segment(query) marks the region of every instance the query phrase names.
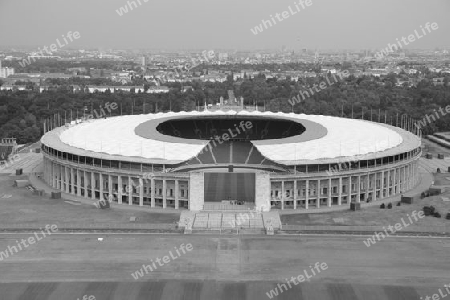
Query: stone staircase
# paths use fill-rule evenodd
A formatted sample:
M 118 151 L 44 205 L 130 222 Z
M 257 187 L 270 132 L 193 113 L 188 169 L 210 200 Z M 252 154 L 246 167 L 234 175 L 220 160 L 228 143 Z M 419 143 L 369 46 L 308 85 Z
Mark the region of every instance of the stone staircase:
M 220 234 L 225 233 L 238 234 L 236 233 L 247 234 L 264 234 L 262 233 L 272 234 L 277 230 L 281 229 L 281 221 L 278 211 L 260 213 L 253 210 L 248 211 L 234 212 L 207 212 L 203 211 L 201 212 L 183 211 L 180 217 L 179 226 L 180 227 L 185 229 L 185 233 L 216 233 Z

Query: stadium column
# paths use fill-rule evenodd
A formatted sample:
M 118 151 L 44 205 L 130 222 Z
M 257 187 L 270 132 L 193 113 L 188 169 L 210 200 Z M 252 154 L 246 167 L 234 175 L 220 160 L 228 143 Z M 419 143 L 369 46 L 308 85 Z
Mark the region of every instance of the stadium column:
M 308 209 L 309 207 L 309 181 L 307 178 L 305 188 L 305 209 Z
M 281 209 L 284 210 L 284 206 L 285 194 L 285 187 L 284 180 L 282 180 L 281 183 Z
M 104 199 L 103 194 L 103 175 L 100 171 L 99 176 L 99 186 L 100 196 L 100 200 L 103 200 Z
M 408 164 L 406 170 L 407 170 L 406 175 L 406 189 L 409 190 L 411 189 L 411 164 Z
M 408 190 L 412 189 L 414 185 L 413 184 L 413 180 L 414 176 L 413 173 L 414 169 L 413 167 L 413 163 L 410 163 L 409 166 L 409 172 L 408 185 L 409 183 L 408 188 Z
M 349 176 L 348 179 L 348 184 L 347 195 L 348 193 L 347 198 L 347 205 L 351 205 L 349 203 L 351 202 L 352 186 L 352 176 Z
M 141 178 L 139 178 L 139 206 L 143 206 L 143 200 L 144 186 L 143 179 Z
M 58 166 L 58 174 L 59 178 L 58 183 L 59 181 L 58 188 L 61 192 L 62 191 L 64 190 L 63 173 L 63 166 L 59 165 Z
M 112 195 L 112 188 L 113 186 L 112 177 L 109 173 L 108 178 L 108 201 Z
M 62 180 L 61 167 L 62 169 L 61 165 L 58 164 L 57 167 L 57 186 L 58 190 L 61 190 L 62 188 Z
M 49 164 L 49 169 L 50 175 L 48 183 L 54 187 L 53 185 L 54 179 L 54 170 L 53 165 L 54 165 L 52 161 L 50 160 L 48 160 Z
M 56 189 L 57 189 L 57 168 L 56 164 L 52 162 L 52 176 L 53 176 L 52 180 L 53 184 L 52 187 Z
M 57 177 L 58 175 L 57 186 L 58 190 L 62 190 L 62 170 L 61 172 L 62 166 L 58 164 L 57 169 Z
M 118 204 L 122 204 L 122 197 L 123 187 L 121 174 L 120 176 L 119 174 L 117 178 L 118 182 Z
M 74 169 L 72 168 L 70 168 L 70 193 L 74 195 L 75 193 L 75 184 L 76 184 L 75 182 Z
M 416 161 L 415 166 L 415 185 L 419 183 L 420 181 L 420 176 L 421 176 L 420 174 L 418 161 Z
M 50 177 L 50 168 L 49 170 L 50 164 L 49 164 L 50 162 L 46 159 L 44 159 L 46 169 L 45 176 L 45 182 L 49 183 L 50 179 L 49 181 Z
M 391 177 L 390 179 L 391 175 L 391 169 L 388 169 L 387 173 L 386 176 L 387 174 L 386 181 L 386 197 L 389 197 L 390 195 L 391 184 L 390 183 Z
M 84 179 L 84 197 L 87 198 L 88 196 L 88 184 L 87 173 L 86 171 L 82 171 L 84 172 L 83 181 Z
M 414 178 L 415 176 L 415 185 L 419 183 L 420 181 L 420 176 L 419 165 L 417 161 L 416 160 L 414 171 L 415 169 L 414 174 L 415 172 Z
M 410 162 L 410 185 L 409 189 L 413 188 L 415 185 L 415 165 L 413 161 L 411 164 Z
M 331 207 L 332 203 L 332 196 L 331 198 L 332 194 L 332 181 L 331 176 L 328 181 L 328 191 L 327 206 L 330 207 Z
M 151 178 L 151 207 L 154 208 L 155 206 L 155 179 L 153 178 Z
M 57 187 L 57 181 L 56 168 L 56 164 L 52 162 L 52 187 L 55 188 Z
M 54 188 L 59 190 L 59 165 L 57 164 L 54 165 L 54 169 L 55 183 Z
M 367 173 L 366 177 L 365 188 L 365 199 L 366 203 L 369 197 L 369 193 L 370 179 L 370 173 Z
M 44 177 L 43 178 L 44 182 L 48 182 L 48 173 L 47 162 L 44 156 L 43 158 L 43 169 L 44 167 L 43 175 Z
M 166 208 L 167 206 L 167 182 L 165 178 L 163 178 L 163 208 Z
M 343 183 L 342 176 L 340 176 L 339 179 L 338 197 L 338 206 L 341 206 L 342 204 L 342 185 Z
M 175 209 L 179 209 L 179 180 L 175 180 L 175 196 L 174 194 L 175 198 Z
M 297 192 L 298 194 L 297 185 L 297 179 L 295 179 L 293 185 L 293 195 L 294 205 L 294 209 L 297 209 Z
M 407 188 L 406 179 L 407 166 L 405 165 L 403 168 L 403 179 L 402 192 L 405 192 Z
M 95 173 L 93 172 L 91 172 L 91 198 L 95 200 Z
M 316 190 L 316 197 L 317 195 L 316 202 L 316 207 L 319 208 L 320 208 L 321 191 L 320 178 L 318 181 L 317 179 Z
M 380 199 L 383 199 L 384 197 L 384 180 L 385 174 L 384 169 L 381 173 L 380 188 Z
M 68 195 L 70 193 L 70 189 L 69 184 L 70 186 L 69 171 L 69 167 L 64 167 L 64 169 L 65 175 L 64 173 L 65 179 L 65 191 Z
M 133 184 L 133 180 L 129 175 L 128 180 L 128 204 L 131 205 L 133 204 L 133 197 L 132 195 L 133 191 L 133 187 L 134 183 Z
M 357 180 L 357 189 L 356 202 L 359 203 L 361 202 L 360 196 L 361 192 L 361 175 L 358 175 Z
M 77 184 L 76 182 L 77 188 L 77 196 L 81 197 L 81 181 L 80 170 L 78 169 L 76 170 Z
M 397 173 L 396 175 L 397 171 L 397 168 L 394 168 L 392 184 L 393 185 L 392 188 L 392 195 L 395 195 L 396 193 L 396 187 Z
M 377 183 L 377 172 L 374 172 L 373 176 L 372 195 L 372 201 L 375 202 L 377 197 L 376 195 Z
M 49 175 L 48 162 L 44 156 L 44 181 L 48 183 L 49 181 Z
M 399 181 L 398 188 L 398 193 L 402 193 L 404 189 L 404 169 L 405 171 L 404 167 L 400 167 L 399 169 L 399 173 L 398 176 L 399 174 L 398 183 Z

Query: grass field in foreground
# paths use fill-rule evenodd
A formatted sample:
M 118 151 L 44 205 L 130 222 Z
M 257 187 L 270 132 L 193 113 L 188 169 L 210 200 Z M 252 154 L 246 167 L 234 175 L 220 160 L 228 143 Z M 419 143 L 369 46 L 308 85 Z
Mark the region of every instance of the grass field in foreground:
M 377 206 L 368 207 L 355 212 L 349 210 L 325 213 L 309 214 L 298 214 L 284 215 L 280 216 L 283 224 L 296 225 L 340 225 L 363 226 L 382 226 L 395 225 L 395 223 L 401 222 L 402 218 L 409 223 L 407 215 L 411 215 L 414 210 L 418 212 L 422 210 L 423 206 L 433 205 L 441 213 L 442 217 L 438 218 L 428 216 L 418 221 L 411 224 L 409 228 L 424 226 L 450 226 L 450 220 L 446 220 L 445 216 L 450 210 L 450 202 L 444 202 L 441 198 L 441 196 L 450 197 L 450 191 L 443 195 L 439 196 L 429 197 L 418 201 L 412 204 L 403 204 L 400 206 L 395 206 L 398 201 L 393 203 L 393 209 L 381 209 Z M 380 204 L 385 202 L 386 206 L 390 201 L 380 201 Z
M 164 213 L 150 212 L 143 209 L 142 211 L 134 211 L 119 209 L 98 209 L 92 205 L 83 204 L 79 205 L 73 205 L 65 202 L 61 199 L 57 200 L 51 199 L 34 195 L 27 189 L 13 187 L 13 178 L 6 175 L 0 176 L 0 225 L 5 224 L 11 225 L 16 224 L 34 226 L 38 224 L 79 224 L 81 228 L 94 224 L 129 224 L 132 216 L 137 217 L 136 223 L 146 224 L 163 223 L 176 223 L 179 219 L 179 213 Z M 3 195 L 12 196 L 8 198 L 2 198 Z

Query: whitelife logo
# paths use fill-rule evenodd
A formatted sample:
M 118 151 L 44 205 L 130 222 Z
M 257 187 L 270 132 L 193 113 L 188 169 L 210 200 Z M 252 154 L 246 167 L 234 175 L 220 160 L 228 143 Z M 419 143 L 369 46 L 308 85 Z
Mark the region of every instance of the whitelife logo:
M 335 83 L 339 82 L 338 78 L 336 78 L 335 74 L 331 74 L 335 81 L 330 81 L 328 76 L 325 76 L 326 82 L 325 81 L 321 81 L 318 86 L 315 82 L 312 87 L 312 88 L 309 88 L 310 94 L 306 91 L 300 91 L 298 95 L 293 97 L 292 98 L 287 101 L 293 106 L 297 103 L 300 103 L 301 101 L 314 95 L 313 88 L 314 88 L 317 93 L 318 93 L 322 90 L 326 89 L 330 86 L 334 85 Z M 349 70 L 345 70 L 337 73 L 338 77 L 342 80 L 350 76 Z M 321 90 L 319 90 L 318 88 L 319 86 Z M 302 99 L 300 99 L 300 96 L 302 96 Z
M 384 232 L 385 233 L 379 232 L 381 233 L 377 232 L 369 238 L 367 240 L 363 241 L 366 246 L 369 247 L 376 244 L 376 242 L 386 238 L 390 236 L 387 230 L 389 229 L 389 231 L 393 234 L 407 227 L 413 223 L 413 221 L 410 216 L 411 215 L 407 214 L 409 222 L 410 223 L 406 223 L 404 219 L 402 217 L 401 220 L 402 223 L 397 223 L 393 226 L 389 225 L 387 229 L 383 226 Z M 420 212 L 412 211 L 412 216 L 416 222 L 419 220 L 418 217 L 421 219 L 425 217 L 423 211 L 418 211 Z
M 426 295 L 425 298 L 421 297 L 419 298 L 422 300 L 440 300 L 450 295 L 450 289 L 449 291 L 450 285 L 449 283 L 448 285 L 444 285 L 444 287 L 448 294 L 443 293 L 440 287 L 439 290 L 438 288 L 439 294 L 434 294 L 431 296 Z
M 136 2 L 134 1 L 127 1 L 127 5 L 124 6 L 119 8 L 120 9 L 116 9 L 116 11 L 119 16 L 123 16 L 124 14 L 128 13 L 128 5 L 129 7 L 131 12 L 133 9 L 132 3 L 134 6 L 134 8 L 138 8 L 138 6 Z M 142 5 L 141 0 L 138 0 L 139 6 L 141 6 Z M 145 4 L 146 3 L 150 1 L 149 0 L 142 0 Z
M 150 272 L 152 272 L 158 268 L 155 263 L 157 262 L 160 267 L 164 266 L 164 264 L 168 264 L 171 260 L 175 260 L 181 256 L 180 249 L 183 254 L 186 254 L 186 250 L 189 252 L 193 250 L 193 245 L 190 243 L 184 245 L 184 243 L 179 246 L 179 248 L 175 247 L 174 248 L 178 256 L 174 256 L 171 249 L 169 252 L 170 256 L 170 257 L 167 255 L 162 258 L 163 263 L 161 263 L 161 258 L 157 257 L 154 262 L 152 258 L 151 261 L 151 265 L 147 265 L 143 264 L 141 268 L 137 271 L 133 273 L 131 273 L 131 276 L 136 280 L 137 280 Z M 145 275 L 144 273 L 145 270 Z
M 207 144 L 207 145 L 199 154 L 199 155 L 203 153 L 204 151 L 206 152 L 211 149 L 209 148 L 216 147 L 217 147 L 216 141 L 220 144 L 222 144 L 227 141 L 231 138 L 236 137 L 241 134 L 241 131 L 242 130 L 242 134 L 244 134 L 246 130 L 250 129 L 254 126 L 253 125 L 251 121 L 246 121 L 244 124 L 244 121 L 240 121 L 239 126 L 236 124 L 233 125 L 235 126 L 234 130 L 230 128 L 228 129 L 228 133 L 224 133 L 220 136 L 216 134 L 213 140 L 213 137 L 209 137 L 211 142 Z M 236 131 L 236 134 L 233 133 Z M 241 128 L 241 130 L 240 131 L 239 128 Z
M 17 253 L 22 250 L 23 250 L 22 246 L 22 244 L 24 248 L 26 248 L 31 245 L 36 243 L 36 242 L 41 240 L 47 236 L 58 231 L 57 225 L 51 225 L 51 226 L 47 224 L 45 227 L 46 233 L 44 231 L 41 227 L 41 231 L 42 237 L 39 237 L 39 233 L 35 232 L 34 233 L 34 237 L 32 236 L 25 240 L 26 239 L 21 239 L 21 241 L 20 242 L 16 240 L 17 246 L 8 246 L 6 250 L 4 251 L 0 251 L 0 261 L 2 261 L 15 253 Z M 30 244 L 27 244 L 27 240 L 28 242 Z M 19 250 L 17 248 L 18 246 Z
M 290 280 L 286 278 L 285 280 L 289 287 L 289 289 L 292 288 L 291 282 L 296 285 L 300 283 L 306 281 L 304 280 L 309 281 L 311 277 L 318 275 L 321 271 L 328 269 L 328 265 L 324 262 L 322 263 L 316 262 L 314 266 L 315 267 L 310 266 L 310 270 L 312 274 L 313 275 L 309 275 L 307 270 L 304 270 L 304 274 L 305 275 L 301 274 L 296 277 L 292 276 Z M 281 284 L 279 283 L 276 288 L 271 290 L 268 292 L 266 292 L 266 295 L 271 299 L 279 295 L 279 290 L 281 294 L 283 291 L 283 287 L 287 292 L 288 288 L 285 283 Z M 295 281 L 298 280 L 298 282 Z M 316 273 L 317 270 L 317 274 Z
M 44 49 L 38 48 L 38 53 L 34 56 L 28 56 L 28 58 L 23 60 L 23 61 L 18 64 L 22 67 L 26 67 L 26 66 L 31 64 L 30 58 L 34 63 L 36 60 L 36 58 L 41 58 L 45 56 L 46 55 L 42 52 L 44 51 L 49 55 L 53 55 L 53 52 L 57 52 L 58 50 L 58 45 L 60 49 L 61 48 L 62 48 L 69 44 L 68 39 L 72 42 L 80 38 L 80 33 L 77 31 L 73 32 L 73 34 L 70 30 L 66 35 L 67 36 L 63 35 L 62 36 L 64 40 L 65 44 L 61 44 L 61 43 L 58 37 L 56 40 L 56 44 L 51 44 L 49 47 L 45 46 L 42 48 Z
M 415 41 L 422 38 L 423 37 L 427 35 L 427 31 L 429 33 L 433 32 L 431 30 L 436 30 L 439 28 L 437 23 L 435 22 L 432 23 L 428 22 L 425 24 L 426 32 L 425 30 L 420 24 L 420 27 L 423 34 L 424 35 L 420 35 L 418 31 L 414 29 L 414 34 L 410 34 L 407 38 L 403 36 L 400 40 L 402 41 L 404 46 L 406 46 Z M 393 52 L 398 50 L 403 47 L 398 38 L 396 38 L 397 44 L 388 44 L 388 47 L 385 48 L 375 54 L 375 57 L 379 59 L 383 58 L 383 56 L 387 56 L 390 52 L 393 53 Z M 395 47 L 395 50 L 392 49 Z M 409 43 L 407 41 L 408 39 Z
M 415 125 L 417 128 L 421 129 L 427 126 L 433 122 L 434 122 L 444 116 L 448 113 L 450 113 L 450 105 L 447 105 L 444 112 L 443 107 L 439 107 L 438 111 L 439 109 L 440 114 L 439 115 L 435 108 L 433 111 L 434 115 L 433 114 L 429 115 L 426 114 L 424 118 L 418 121 L 417 122 Z
M 275 16 L 278 21 L 281 22 L 286 19 L 298 13 L 303 9 L 303 10 L 312 5 L 312 0 L 299 0 L 298 2 L 294 2 L 294 3 L 296 10 L 294 8 L 293 10 L 291 6 L 288 7 L 288 11 L 284 11 L 280 14 L 281 13 L 276 13 Z M 255 27 L 250 29 L 253 34 L 256 35 L 263 32 L 265 27 L 265 29 L 267 29 L 278 23 L 277 22 L 273 16 L 274 15 L 270 15 L 270 20 L 262 20 L 262 23 Z

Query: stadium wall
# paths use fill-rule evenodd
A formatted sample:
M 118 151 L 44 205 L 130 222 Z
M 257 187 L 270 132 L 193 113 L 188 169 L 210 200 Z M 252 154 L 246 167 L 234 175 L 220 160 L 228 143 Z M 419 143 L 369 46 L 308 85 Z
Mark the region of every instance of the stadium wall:
M 261 171 L 256 173 L 255 196 L 255 204 L 257 208 L 270 204 L 270 208 L 262 209 L 306 209 L 323 208 L 337 206 L 350 206 L 350 202 L 378 201 L 391 196 L 398 195 L 411 189 L 419 183 L 418 163 L 421 153 L 420 148 L 399 160 L 372 167 L 326 172 L 288 174 L 270 173 Z M 204 179 L 203 172 L 180 173 L 174 172 L 153 172 L 151 178 L 146 179 L 142 170 L 125 169 L 106 167 L 94 163 L 90 165 L 82 164 L 69 159 L 71 155 L 57 155 L 43 144 L 44 162 L 44 179 L 52 187 L 65 193 L 95 200 L 106 199 L 110 197 L 119 204 L 130 205 L 137 205 L 150 208 L 165 208 L 199 210 L 203 209 L 204 199 Z

